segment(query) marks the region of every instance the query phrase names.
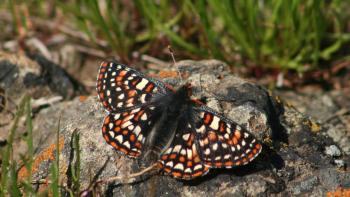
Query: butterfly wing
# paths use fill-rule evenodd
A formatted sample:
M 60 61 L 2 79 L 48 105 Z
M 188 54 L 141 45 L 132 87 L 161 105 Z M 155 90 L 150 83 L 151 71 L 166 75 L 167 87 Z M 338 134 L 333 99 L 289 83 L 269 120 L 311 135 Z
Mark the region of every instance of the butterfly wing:
M 155 107 L 140 107 L 132 110 L 128 112 L 116 113 L 111 113 L 106 116 L 103 123 L 102 130 L 103 136 L 107 143 L 114 147 L 117 150 L 122 152 L 127 155 L 131 157 L 135 157 L 139 156 L 141 152 L 142 146 L 145 140 L 145 136 L 146 132 L 152 128 L 154 121 L 155 111 L 154 113 Z
M 169 91 L 163 83 L 154 79 L 148 78 L 141 73 L 125 65 L 114 62 L 109 62 L 105 61 L 101 63 L 97 81 L 97 91 L 99 98 L 109 113 L 105 118 L 102 129 L 103 136 L 107 143 L 114 147 L 117 150 L 122 152 L 131 157 L 136 157 L 140 155 L 143 143 L 145 142 L 145 137 L 152 128 L 157 119 L 157 103 L 152 99 Z
M 149 103 L 153 97 L 159 94 L 166 94 L 167 89 L 163 83 L 154 79 L 149 78 L 145 76 L 141 73 L 125 65 L 114 62 L 109 62 L 105 61 L 101 63 L 97 80 L 97 92 L 100 100 L 108 111 L 113 113 L 118 112 L 127 111 L 131 109 L 136 108 Z
M 201 158 L 204 164 L 211 167 L 220 168 L 224 167 L 229 168 L 247 164 L 258 156 L 262 149 L 261 145 L 255 137 L 246 130 L 237 124 L 205 106 L 202 106 L 196 109 L 199 118 L 195 127 L 196 134 L 199 141 L 199 147 Z
M 196 144 L 194 125 L 188 121 L 184 120 L 179 122 L 178 128 L 176 134 L 171 144 L 164 152 L 160 157 L 159 164 L 162 169 L 168 174 L 176 178 L 189 180 L 202 175 L 206 174 L 209 170 L 207 166 L 203 164 L 200 158 L 198 147 Z

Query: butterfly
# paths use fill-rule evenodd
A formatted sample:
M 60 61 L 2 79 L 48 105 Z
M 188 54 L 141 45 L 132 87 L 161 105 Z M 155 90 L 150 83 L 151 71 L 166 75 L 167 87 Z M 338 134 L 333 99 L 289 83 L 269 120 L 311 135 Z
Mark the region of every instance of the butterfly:
M 158 80 L 150 78 L 130 67 L 113 61 L 103 61 L 100 66 L 97 78 L 97 91 L 99 99 L 108 112 L 103 122 L 102 133 L 106 142 L 117 150 L 133 158 L 139 157 L 147 152 L 156 153 L 158 165 L 162 171 L 176 178 L 188 180 L 207 174 L 211 168 L 230 168 L 247 164 L 256 158 L 262 150 L 262 146 L 255 137 L 244 128 L 228 118 L 208 107 L 199 101 L 191 98 L 191 84 L 186 84 L 176 89 Z

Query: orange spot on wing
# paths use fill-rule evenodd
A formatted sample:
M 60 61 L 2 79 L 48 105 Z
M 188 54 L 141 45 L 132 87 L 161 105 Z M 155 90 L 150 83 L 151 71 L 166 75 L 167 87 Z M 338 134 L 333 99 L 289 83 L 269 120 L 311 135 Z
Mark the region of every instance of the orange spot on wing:
M 102 62 L 101 66 L 104 67 L 105 67 L 109 64 L 106 62 Z
M 110 121 L 110 116 L 107 116 L 105 119 L 105 123 L 109 123 Z
M 140 117 L 144 112 L 144 110 L 139 111 L 134 117 L 134 120 L 137 121 L 138 121 L 138 120 Z
M 238 141 L 241 137 L 241 132 L 239 131 L 235 131 L 235 133 L 234 134 Z
M 207 113 L 206 113 L 204 117 L 204 122 L 207 126 L 208 125 L 210 124 L 212 119 L 212 115 L 211 115 Z
M 238 141 L 235 136 L 232 140 L 232 141 L 235 146 L 238 142 Z
M 223 164 L 220 162 L 216 162 L 215 165 L 217 167 L 221 167 Z
M 128 93 L 129 98 L 130 97 L 134 97 L 136 95 L 137 91 L 135 90 L 130 90 Z
M 151 92 L 153 90 L 154 86 L 154 84 L 150 83 L 149 83 L 146 88 L 145 91 L 147 92 Z
M 225 164 L 225 166 L 233 166 L 235 164 L 231 161 L 226 161 Z
M 261 149 L 261 145 L 260 144 L 256 144 L 255 147 L 258 151 L 259 150 Z
M 163 160 L 167 160 L 168 156 L 169 155 L 165 154 L 163 155 L 162 155 L 161 159 Z
M 123 130 L 122 133 L 125 137 L 129 132 L 128 130 Z
M 192 161 L 188 161 L 187 163 L 187 167 L 192 167 L 193 166 L 193 162 Z
M 175 159 L 177 155 L 173 153 L 170 155 L 170 159 Z
M 97 78 L 102 79 L 103 78 L 103 74 L 99 74 L 99 77 Z
M 224 132 L 225 130 L 225 124 L 222 122 L 220 122 L 220 129 L 219 127 L 220 132 Z
M 107 135 L 103 135 L 103 136 L 107 143 L 111 142 L 110 141 Z
M 210 131 L 208 134 L 208 136 L 209 140 L 213 142 L 217 140 L 217 136 L 214 132 Z
M 184 156 L 180 156 L 179 161 L 183 163 L 185 162 L 185 157 Z
M 136 142 L 135 145 L 136 148 L 141 149 L 141 145 L 142 146 L 140 142 Z
M 196 177 L 203 175 L 202 174 L 204 173 L 202 171 L 198 171 L 191 176 Z
M 99 94 L 100 99 L 104 99 L 104 94 L 102 93 Z
M 116 76 L 116 81 L 120 82 L 121 80 L 122 82 L 123 78 L 122 76 L 118 76 L 117 78 Z
M 170 173 L 171 171 L 172 170 L 168 167 L 165 167 L 164 170 L 165 172 Z
M 132 81 L 131 84 L 134 86 L 136 86 L 139 80 L 136 79 Z
M 131 142 L 135 142 L 136 138 L 137 137 L 133 134 L 130 135 L 130 140 Z
M 254 156 L 251 152 L 249 155 L 248 155 L 249 160 L 250 159 Z
M 114 142 L 112 141 L 111 140 L 110 145 L 116 148 L 118 148 L 118 145 Z
M 123 70 L 119 73 L 119 76 L 123 76 L 122 77 L 126 75 L 127 73 L 127 71 Z
M 115 126 L 114 131 L 118 132 L 122 129 L 119 127 L 120 126 L 116 127 Z
M 179 172 L 172 172 L 172 175 L 175 177 L 181 177 L 183 175 Z
M 115 123 L 118 127 L 121 123 L 123 121 L 119 119 L 118 119 Z
M 126 101 L 127 104 L 132 103 L 133 103 L 134 99 L 135 98 L 131 98 Z
M 122 147 L 120 147 L 117 149 L 123 152 L 123 153 L 128 154 L 129 151 L 126 149 Z

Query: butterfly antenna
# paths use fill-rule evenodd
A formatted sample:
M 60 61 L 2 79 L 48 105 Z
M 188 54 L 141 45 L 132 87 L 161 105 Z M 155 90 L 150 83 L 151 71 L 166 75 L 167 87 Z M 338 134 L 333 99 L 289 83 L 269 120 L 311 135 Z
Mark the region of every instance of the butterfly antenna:
M 174 52 L 171 46 L 172 45 L 168 45 L 168 49 L 172 58 L 174 64 L 177 70 L 177 71 L 180 79 L 181 85 L 183 81 L 182 78 L 181 73 L 175 59 Z

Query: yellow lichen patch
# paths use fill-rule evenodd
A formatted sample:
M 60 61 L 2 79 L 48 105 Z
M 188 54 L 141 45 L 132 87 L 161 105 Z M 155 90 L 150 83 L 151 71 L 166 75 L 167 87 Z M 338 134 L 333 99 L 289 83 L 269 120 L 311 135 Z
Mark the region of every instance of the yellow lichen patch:
M 32 169 L 32 174 L 38 171 L 38 169 L 42 163 L 44 161 L 53 160 L 55 159 L 56 145 L 57 147 L 56 142 L 55 144 L 51 144 L 48 148 L 44 149 L 42 152 L 37 155 L 33 162 Z M 24 166 L 19 170 L 18 175 L 18 179 L 21 180 L 25 179 L 29 174 L 25 166 Z M 59 152 L 63 149 L 64 145 L 64 138 L 62 137 L 60 137 L 58 145 L 59 148 Z
M 306 125 L 310 128 L 311 132 L 316 133 L 320 131 L 321 130 L 321 126 L 317 123 L 311 120 L 307 120 L 303 123 Z

